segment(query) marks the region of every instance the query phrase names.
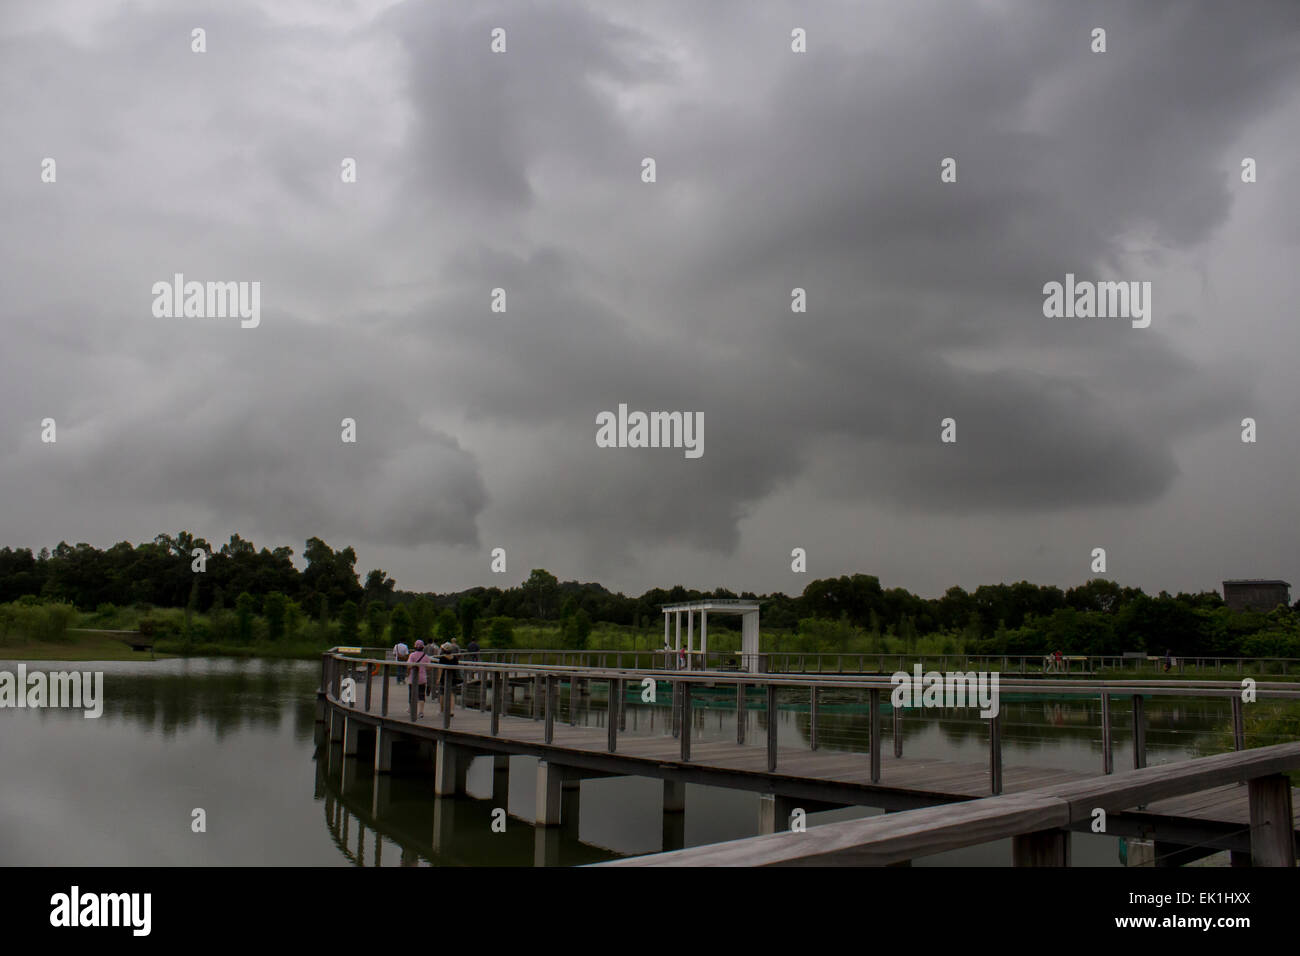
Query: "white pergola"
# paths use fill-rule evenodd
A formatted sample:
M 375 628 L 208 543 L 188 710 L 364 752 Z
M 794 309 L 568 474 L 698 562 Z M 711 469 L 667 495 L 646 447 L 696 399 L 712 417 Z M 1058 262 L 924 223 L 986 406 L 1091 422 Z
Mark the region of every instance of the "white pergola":
M 697 611 L 700 616 L 700 655 L 707 653 L 707 612 L 742 615 L 742 636 L 741 669 L 751 673 L 760 673 L 759 642 L 759 604 L 757 600 L 707 598 L 702 600 L 661 606 L 665 620 L 664 643 L 678 653 L 683 649 L 681 617 L 684 612 L 687 617 L 687 641 L 686 646 L 688 665 L 694 652 L 694 621 Z M 670 643 L 670 626 L 669 615 L 673 615 L 675 622 L 675 643 Z

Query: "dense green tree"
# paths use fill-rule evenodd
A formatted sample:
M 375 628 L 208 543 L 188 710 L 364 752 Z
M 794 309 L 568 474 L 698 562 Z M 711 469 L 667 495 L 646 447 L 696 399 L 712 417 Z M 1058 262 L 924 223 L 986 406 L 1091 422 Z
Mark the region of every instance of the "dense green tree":
M 384 634 L 387 623 L 388 615 L 386 606 L 382 600 L 372 600 L 366 605 L 367 639 L 375 646 L 385 646 Z
M 356 646 L 360 643 L 359 624 L 359 608 L 354 601 L 348 600 L 343 603 L 340 610 L 340 617 L 339 639 L 342 646 Z
M 491 647 L 500 649 L 512 647 L 514 643 L 513 626 L 513 618 L 499 616 L 492 618 L 488 630 L 486 645 Z
M 413 644 L 412 631 L 412 618 L 405 605 L 398 605 L 394 610 L 391 616 L 390 623 L 391 632 L 390 637 L 391 641 L 394 645 L 400 642 Z
M 461 599 L 458 605 L 457 612 L 460 628 L 462 646 L 467 646 L 473 637 L 475 624 L 481 612 L 480 602 L 475 597 L 467 597 Z
M 284 638 L 287 607 L 286 597 L 279 591 L 269 593 L 263 600 L 263 614 L 267 622 L 268 638 L 272 641 L 278 641 Z
M 255 609 L 255 601 L 248 592 L 241 592 L 236 601 L 236 613 L 239 642 L 244 643 L 251 643 L 253 638 L 253 621 Z
M 592 621 L 585 609 L 580 608 L 562 622 L 562 636 L 565 647 L 577 650 L 585 649 L 588 645 L 588 641 L 592 630 Z
M 437 619 L 435 631 L 438 642 L 443 643 L 455 640 L 458 636 L 460 627 L 457 615 L 450 609 L 443 609 Z
M 355 572 L 356 555 L 351 546 L 335 553 L 321 538 L 313 537 L 307 540 L 304 556 L 308 566 L 301 574 L 301 585 L 304 590 L 326 595 L 332 609 L 340 607 L 347 600 L 359 602 L 363 600 L 363 589 Z
M 387 607 L 392 604 L 396 582 L 381 569 L 372 569 L 367 575 L 364 587 L 364 595 L 367 602 L 379 601 Z
M 545 619 L 554 613 L 558 589 L 558 582 L 555 576 L 543 569 L 533 569 L 528 580 L 522 586 L 523 597 L 538 618 Z
M 409 611 L 412 623 L 412 639 L 428 642 L 432 635 L 435 612 L 435 608 L 430 601 L 422 596 L 411 603 Z

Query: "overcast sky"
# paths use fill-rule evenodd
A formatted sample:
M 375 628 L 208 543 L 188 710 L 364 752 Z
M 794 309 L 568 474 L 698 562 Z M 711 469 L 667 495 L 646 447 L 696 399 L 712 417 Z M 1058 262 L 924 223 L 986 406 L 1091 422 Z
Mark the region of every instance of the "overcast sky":
M 635 593 L 657 585 L 800 593 L 810 578 L 864 571 L 922 594 L 1018 579 L 1069 586 L 1089 579 L 1092 548 L 1106 548 L 1109 578 L 1151 590 L 1217 589 L 1225 577 L 1300 577 L 1300 384 L 1300 188 L 1300 2 L 1270 2 L 751 2 L 133 2 L 7 0 L 0 8 L 0 442 L 0 544 L 38 548 L 66 540 L 104 547 L 186 529 L 219 544 L 235 532 L 269 547 L 320 536 L 417 591 L 519 583 L 533 567 Z M 1152 321 L 1044 318 L 1043 285 L 1066 277 L 1151 282 Z M 261 282 L 261 320 L 154 317 L 152 285 L 181 272 L 187 280 Z M 596 415 L 619 407 L 704 414 L 704 451 L 596 447 Z M 506 548 L 507 573 L 489 573 L 492 548 Z M 807 549 L 807 574 L 790 571 L 793 547 Z M 791 312 L 792 288 L 807 289 L 808 312 Z M 357 443 L 340 441 L 342 418 L 357 420 Z M 944 157 L 957 159 L 957 182 L 939 181 Z M 1258 182 L 1241 182 L 1242 158 L 1256 159 Z M 943 418 L 957 420 L 957 442 L 939 441 Z M 1241 442 L 1244 417 L 1257 420 L 1258 442 Z M 495 287 L 507 290 L 507 312 L 489 311 Z M 505 29 L 506 53 L 490 52 L 492 28 Z M 1106 53 L 1092 52 L 1092 28 L 1106 28 Z M 343 158 L 357 160 L 357 183 L 342 182 Z M 642 182 L 642 158 L 656 159 L 657 182 Z M 793 28 L 806 30 L 807 53 L 791 51 Z M 43 158 L 56 160 L 57 182 L 41 182 Z M 57 442 L 40 441 L 45 417 L 57 421 Z M 191 30 L 202 27 L 208 51 L 192 53 Z

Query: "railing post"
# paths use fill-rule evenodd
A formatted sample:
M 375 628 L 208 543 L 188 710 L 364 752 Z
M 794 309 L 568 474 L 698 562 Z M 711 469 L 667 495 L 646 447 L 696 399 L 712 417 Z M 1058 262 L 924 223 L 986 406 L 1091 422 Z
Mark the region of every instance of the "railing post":
M 777 689 L 774 684 L 769 683 L 766 687 L 767 715 L 767 772 L 775 772 L 777 764 L 777 724 L 776 719 Z
M 818 749 L 818 708 L 819 689 L 817 685 L 811 685 L 809 702 L 810 712 L 810 750 L 815 751 Z
M 746 725 L 747 721 L 746 708 L 746 684 L 742 682 L 737 685 L 736 711 L 737 717 L 736 734 L 737 744 L 743 744 L 745 740 Z
M 872 783 L 879 783 L 881 776 L 881 766 L 880 741 L 881 737 L 880 702 L 880 689 L 872 688 L 869 693 L 870 716 L 869 720 L 870 738 L 870 755 L 871 777 Z
M 894 754 L 897 759 L 903 757 L 903 708 L 899 706 L 892 707 L 893 729 L 893 738 Z
M 365 703 L 365 709 L 368 714 L 371 710 L 372 696 L 372 688 L 373 666 L 367 665 L 366 670 Z
M 1102 740 L 1103 774 L 1113 774 L 1113 752 L 1110 701 L 1110 693 L 1103 692 L 1101 696 Z
M 1146 766 L 1146 728 L 1144 712 L 1144 702 L 1141 694 L 1132 695 L 1133 720 L 1134 754 L 1134 769 L 1140 769 Z
M 508 675 L 499 670 L 493 670 L 492 675 L 492 699 L 490 723 L 490 732 L 492 736 L 499 736 L 501 710 L 504 705 L 505 689 L 508 682 Z M 504 675 L 507 679 L 503 680 Z
M 544 705 L 544 737 L 545 743 L 549 745 L 553 742 L 554 716 L 553 700 L 551 690 L 552 678 L 548 675 L 541 679 L 543 684 L 545 698 Z
M 436 674 L 430 674 L 431 678 L 435 676 L 442 684 L 442 729 L 448 729 L 450 725 L 452 703 L 455 691 L 455 672 L 450 669 L 439 670 Z
M 607 712 L 608 734 L 608 752 L 615 753 L 617 749 L 617 739 L 619 720 L 619 714 L 622 697 L 621 691 L 622 681 L 618 678 L 611 678 L 608 683 L 608 703 Z
M 390 685 L 388 665 L 386 660 L 381 666 L 381 674 L 383 681 L 381 696 L 381 715 L 387 718 L 389 710 L 389 685 Z
M 569 679 L 570 694 L 569 707 L 569 720 L 570 726 L 576 726 L 577 722 L 576 711 L 576 707 L 579 696 L 579 679 L 571 675 Z M 557 684 L 557 695 L 558 693 L 558 682 Z
M 1234 749 L 1240 751 L 1245 749 L 1243 702 L 1239 693 L 1234 693 L 1231 699 Z
M 1001 737 L 1001 711 L 989 718 L 990 724 L 990 763 L 991 793 L 996 796 L 1002 793 L 1002 760 Z
M 680 759 L 684 762 L 689 762 L 690 758 L 691 730 L 691 711 L 692 707 L 691 684 L 683 681 L 681 705 Z

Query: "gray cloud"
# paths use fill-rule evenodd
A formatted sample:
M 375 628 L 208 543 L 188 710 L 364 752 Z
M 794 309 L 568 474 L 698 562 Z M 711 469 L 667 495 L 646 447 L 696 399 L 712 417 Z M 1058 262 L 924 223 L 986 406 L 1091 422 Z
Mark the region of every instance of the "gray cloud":
M 763 577 L 772 561 L 747 555 L 781 523 L 833 503 L 858 523 L 898 510 L 920 516 L 999 517 L 1029 553 L 1042 546 L 1040 519 L 1121 509 L 1167 526 L 1178 482 L 1228 469 L 1187 450 L 1263 405 L 1252 364 L 1214 348 L 1216 310 L 1186 288 L 1189 262 L 1208 277 L 1241 198 L 1235 145 L 1273 127 L 1294 146 L 1284 107 L 1300 72 L 1300 16 L 1294 3 L 1253 2 L 1230 14 L 1213 4 L 920 4 L 702 4 L 394 5 L 303 27 L 255 4 L 234 4 L 209 21 L 209 54 L 188 53 L 190 18 L 147 7 L 109 15 L 89 42 L 15 18 L 0 31 L 0 90 L 18 105 L 0 121 L 6 141 L 33 144 L 23 156 L 7 150 L 0 189 L 16 225 L 0 242 L 5 293 L 1 438 L 14 452 L 0 468 L 13 533 L 38 546 L 74 520 L 110 538 L 152 535 L 158 510 L 292 541 L 322 533 L 368 545 L 409 586 L 484 583 L 464 555 L 500 538 L 565 575 L 596 577 L 608 566 L 633 590 L 713 562 Z M 246 331 L 149 317 L 147 287 L 172 273 L 263 281 L 264 327 Z M 1153 281 L 1155 323 L 1043 319 L 1041 286 L 1071 273 Z M 595 448 L 595 413 L 618 406 L 704 412 L 706 456 Z M 33 424 L 48 413 L 61 419 L 57 468 Z M 35 163 L 49 153 L 61 161 L 57 188 L 35 182 Z M 1295 240 L 1284 221 L 1292 195 L 1259 243 Z M 338 420 L 357 417 L 362 442 L 341 446 Z M 790 26 L 809 29 L 809 54 L 789 53 Z M 358 157 L 360 183 L 338 183 L 341 157 Z M 510 296 L 506 315 L 488 312 L 488 291 L 500 285 Z M 509 53 L 488 54 L 490 27 L 507 28 Z M 1107 26 L 1109 53 L 1087 51 L 1092 26 Z M 939 444 L 939 420 L 957 418 L 958 444 Z M 958 184 L 938 182 L 942 157 L 958 158 Z M 790 313 L 791 287 L 808 289 L 809 314 Z M 853 563 L 852 550 L 829 538 L 809 543 Z M 659 161 L 659 183 L 638 180 L 645 155 Z M 35 93 L 15 100 L 21 77 L 43 75 Z M 934 572 L 951 582 L 971 569 L 957 564 Z

